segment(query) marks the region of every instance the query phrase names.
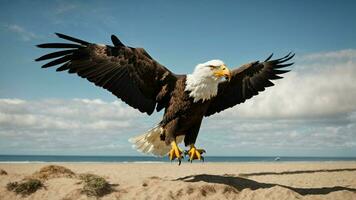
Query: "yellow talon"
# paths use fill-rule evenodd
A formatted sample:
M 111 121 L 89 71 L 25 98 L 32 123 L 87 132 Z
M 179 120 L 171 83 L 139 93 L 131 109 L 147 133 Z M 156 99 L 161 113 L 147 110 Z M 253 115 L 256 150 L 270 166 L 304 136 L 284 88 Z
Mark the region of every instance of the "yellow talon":
M 181 160 L 183 156 L 182 155 L 182 151 L 178 146 L 174 140 L 171 144 L 172 148 L 169 153 L 169 158 L 171 161 L 177 158 L 179 162 L 179 166 L 181 164 Z
M 198 149 L 192 144 L 190 149 L 187 153 L 189 156 L 189 161 L 191 162 L 196 159 L 204 161 L 204 157 L 201 155 L 206 152 L 204 149 Z

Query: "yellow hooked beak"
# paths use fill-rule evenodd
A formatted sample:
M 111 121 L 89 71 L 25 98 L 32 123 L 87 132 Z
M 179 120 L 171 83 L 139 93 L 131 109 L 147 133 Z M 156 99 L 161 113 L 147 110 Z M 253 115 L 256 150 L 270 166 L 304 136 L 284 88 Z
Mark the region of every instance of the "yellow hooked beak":
M 217 78 L 225 77 L 229 82 L 231 78 L 231 73 L 229 69 L 224 65 L 221 65 L 219 68 L 214 71 L 214 76 L 219 77 Z

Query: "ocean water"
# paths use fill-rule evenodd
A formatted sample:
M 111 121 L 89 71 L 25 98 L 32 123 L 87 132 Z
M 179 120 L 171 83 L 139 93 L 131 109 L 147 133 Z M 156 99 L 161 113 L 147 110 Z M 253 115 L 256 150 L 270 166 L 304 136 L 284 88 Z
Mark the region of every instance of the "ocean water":
M 0 155 L 0 163 L 18 163 L 41 162 L 103 162 L 134 163 L 151 163 L 170 162 L 168 157 L 159 158 L 151 156 L 84 156 L 52 155 Z M 315 161 L 356 161 L 356 157 L 282 157 L 268 157 L 228 156 L 205 156 L 205 162 L 301 162 L 306 161 L 310 162 Z M 187 158 L 184 159 L 187 161 Z

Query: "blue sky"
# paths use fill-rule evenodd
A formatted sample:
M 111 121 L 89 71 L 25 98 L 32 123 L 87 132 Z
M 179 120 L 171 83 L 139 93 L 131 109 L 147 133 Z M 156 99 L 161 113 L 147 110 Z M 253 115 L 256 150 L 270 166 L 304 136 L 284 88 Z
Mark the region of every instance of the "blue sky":
M 0 3 L 0 130 L 0 152 L 11 154 L 33 153 L 70 154 L 139 155 L 128 146 L 127 138 L 140 133 L 152 126 L 159 120 L 160 113 L 149 117 L 132 110 L 109 93 L 75 76 L 42 69 L 33 60 L 48 51 L 35 48 L 35 44 L 52 41 L 61 41 L 52 34 L 58 32 L 72 35 L 91 42 L 110 43 L 110 34 L 116 34 L 125 44 L 135 47 L 143 47 L 158 61 L 177 73 L 190 73 L 196 64 L 212 59 L 222 59 L 230 67 L 256 60 L 261 60 L 273 52 L 277 57 L 292 51 L 297 54 L 294 71 L 270 90 L 241 106 L 205 120 L 197 142 L 214 155 L 274 155 L 349 156 L 356 155 L 356 105 L 353 101 L 356 97 L 352 84 L 356 78 L 356 42 L 355 38 L 356 24 L 355 1 L 195 1 L 5 1 Z M 96 115 L 82 116 L 89 112 L 103 112 Z M 88 144 L 99 147 L 96 149 L 88 149 Z M 225 146 L 229 151 L 222 151 L 220 146 Z M 103 120 L 103 116 L 112 116 L 112 118 Z M 270 110 L 261 110 L 266 105 Z M 49 124 L 44 126 L 43 119 Z M 115 113 L 115 108 L 121 112 Z

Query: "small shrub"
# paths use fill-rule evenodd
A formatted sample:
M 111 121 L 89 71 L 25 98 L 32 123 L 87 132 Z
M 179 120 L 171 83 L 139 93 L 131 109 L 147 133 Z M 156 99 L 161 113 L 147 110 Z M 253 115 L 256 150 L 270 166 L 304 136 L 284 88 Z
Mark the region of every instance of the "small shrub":
M 0 169 L 0 175 L 8 175 L 8 173 L 4 170 Z
M 10 191 L 14 191 L 16 194 L 27 195 L 31 194 L 35 192 L 39 189 L 43 187 L 43 183 L 40 180 L 36 179 L 27 179 L 20 183 L 16 182 L 11 182 L 7 184 L 6 188 Z
M 111 186 L 104 178 L 97 175 L 91 174 L 81 174 L 79 177 L 80 179 L 84 181 L 84 186 L 82 192 L 86 194 L 88 196 L 94 196 L 99 197 L 103 196 L 112 192 L 112 190 Z
M 10 182 L 6 185 L 6 189 L 9 191 L 13 191 L 18 185 L 18 182 Z
M 41 168 L 40 171 L 34 173 L 31 177 L 34 178 L 45 180 L 47 180 L 51 178 L 56 178 L 65 177 L 70 178 L 75 177 L 75 173 L 69 169 L 65 167 L 61 166 L 54 165 L 50 165 Z

